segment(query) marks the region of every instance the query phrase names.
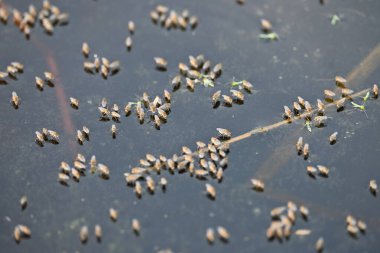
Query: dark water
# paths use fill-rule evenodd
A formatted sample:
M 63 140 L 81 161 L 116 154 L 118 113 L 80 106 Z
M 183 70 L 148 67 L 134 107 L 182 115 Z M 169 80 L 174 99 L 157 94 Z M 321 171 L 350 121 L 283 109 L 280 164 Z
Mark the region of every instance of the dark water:
M 158 189 L 153 196 L 146 193 L 138 200 L 131 189 L 125 185 L 123 173 L 135 166 L 146 153 L 169 155 L 179 153 L 183 144 L 194 149 L 196 140 L 208 141 L 218 127 L 229 128 L 235 136 L 257 127 L 280 121 L 283 104 L 290 104 L 300 95 L 314 104 L 326 88 L 334 89 L 334 75 L 347 75 L 379 44 L 380 2 L 375 0 L 353 0 L 327 1 L 322 7 L 317 0 L 248 1 L 241 7 L 232 0 L 214 1 L 97 1 L 83 0 L 79 1 L 54 1 L 62 10 L 70 13 L 70 25 L 56 28 L 53 36 L 46 35 L 38 25 L 33 29 L 30 40 L 26 40 L 13 24 L 0 25 L 0 65 L 3 70 L 12 61 L 21 61 L 25 66 L 24 74 L 0 87 L 0 129 L 1 139 L 0 244 L 1 252 L 156 252 L 169 247 L 174 252 L 314 252 L 315 241 L 322 236 L 325 240 L 325 252 L 378 252 L 380 231 L 379 198 L 369 194 L 368 183 L 371 178 L 380 181 L 378 157 L 380 150 L 378 124 L 380 117 L 378 100 L 369 101 L 366 108 L 368 118 L 361 112 L 348 109 L 340 113 L 330 110 L 326 128 L 313 128 L 311 134 L 299 122 L 235 143 L 231 147 L 230 161 L 221 184 L 212 181 L 218 192 L 217 200 L 211 201 L 205 197 L 204 183 L 186 175 L 162 174 L 170 181 L 166 193 Z M 153 96 L 162 94 L 163 89 L 170 89 L 169 82 L 176 75 L 178 62 L 186 62 L 188 55 L 203 54 L 214 63 L 223 62 L 224 70 L 214 89 L 198 87 L 194 93 L 182 89 L 173 94 L 172 112 L 167 122 L 158 132 L 150 123 L 140 125 L 134 116 L 122 117 L 117 138 L 112 140 L 109 130 L 112 123 L 98 121 L 97 105 L 102 97 L 123 106 L 129 101 L 133 101 L 145 91 Z M 267 241 L 265 232 L 270 223 L 269 210 L 286 203 L 289 199 L 310 208 L 309 221 L 298 220 L 295 227 L 312 229 L 311 235 L 303 237 L 294 235 L 283 243 Z M 57 171 L 61 161 L 71 162 L 79 151 L 89 158 L 93 155 L 112 170 L 108 182 L 90 174 L 77 183 L 71 181 L 68 188 L 57 183 Z M 159 2 L 177 10 L 185 8 L 199 17 L 199 26 L 193 31 L 166 30 L 152 24 L 148 14 Z M 234 77 L 251 81 L 259 92 L 246 96 L 244 105 L 212 109 L 209 97 L 216 89 L 228 90 L 229 83 Z M 121 72 L 105 80 L 98 75 L 90 75 L 83 72 L 81 49 L 83 40 L 89 43 L 93 53 L 121 62 Z M 360 78 L 355 75 L 349 88 L 359 91 L 379 81 L 379 61 L 377 57 Z M 34 77 L 52 68 L 51 61 L 55 62 L 59 74 L 56 87 L 38 91 L 34 85 Z M 353 240 L 345 231 L 345 218 L 348 213 L 364 220 L 368 226 L 367 233 Z M 59 131 L 61 141 L 59 145 L 46 144 L 42 149 L 34 143 L 34 132 L 43 127 Z M 205 240 L 206 228 L 223 225 L 232 233 L 228 244 L 218 241 L 211 247 Z M 82 225 L 89 225 L 91 233 L 95 224 L 102 225 L 104 237 L 99 245 L 92 234 L 87 244 L 80 244 L 78 233 Z M 281 40 L 273 42 L 260 41 L 260 18 L 270 19 Z M 305 166 L 323 164 L 331 168 L 329 179 L 313 180 L 306 175 Z M 293 143 L 302 135 L 311 146 L 311 156 L 306 162 L 295 153 Z M 16 244 L 11 235 L 16 224 L 26 224 L 32 229 L 32 238 Z M 124 45 L 129 19 L 136 23 L 132 52 L 127 53 Z M 75 134 L 84 124 L 91 129 L 90 141 L 81 146 L 77 144 Z M 265 193 L 251 191 L 250 181 L 252 177 L 264 178 L 266 185 Z M 154 56 L 164 56 L 169 62 L 166 73 L 154 70 Z M 131 218 L 139 218 L 142 228 L 141 236 L 135 237 L 130 228 Z M 18 111 L 8 103 L 13 90 L 23 99 Z M 22 11 L 26 10 L 30 0 L 5 2 Z M 108 210 L 111 206 L 119 210 L 119 219 L 115 224 L 109 220 Z M 79 110 L 71 109 L 67 100 L 71 95 L 81 101 Z M 333 131 L 339 131 L 338 142 L 331 147 L 326 140 Z M 19 198 L 26 194 L 30 202 L 26 210 L 20 211 Z M 334 26 L 329 23 L 332 14 L 341 15 L 341 22 Z

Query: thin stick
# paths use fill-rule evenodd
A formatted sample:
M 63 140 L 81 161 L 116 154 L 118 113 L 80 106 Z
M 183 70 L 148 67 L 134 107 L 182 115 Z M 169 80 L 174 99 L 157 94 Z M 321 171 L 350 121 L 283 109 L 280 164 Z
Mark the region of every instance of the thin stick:
M 307 116 L 316 112 L 318 110 L 316 109 L 312 110 L 314 111 L 304 113 L 298 116 L 295 116 L 289 119 L 283 120 L 273 124 L 262 127 L 258 127 L 240 135 L 230 139 L 230 140 L 223 142 L 229 144 L 234 143 L 258 134 L 265 133 L 269 131 L 298 120 L 303 119 Z M 354 98 L 365 95 L 369 90 L 368 88 L 367 88 L 351 95 L 352 96 L 349 97 Z M 336 101 L 332 102 L 334 103 L 330 103 L 326 105 L 325 104 L 325 109 L 327 109 L 331 107 L 336 106 Z

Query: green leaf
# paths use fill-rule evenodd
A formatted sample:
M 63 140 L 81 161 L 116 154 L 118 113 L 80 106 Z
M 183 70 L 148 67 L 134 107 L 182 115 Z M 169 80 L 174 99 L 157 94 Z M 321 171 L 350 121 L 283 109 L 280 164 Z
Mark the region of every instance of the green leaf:
M 311 123 L 308 119 L 305 123 L 305 125 L 308 131 L 311 132 L 312 132 L 311 125 Z
M 334 14 L 331 18 L 331 25 L 335 26 L 337 23 L 341 21 L 340 17 L 338 15 Z
M 207 87 L 214 87 L 214 83 L 211 79 L 205 78 L 204 77 L 202 81 L 204 86 Z
M 232 81 L 231 84 L 232 87 L 235 87 L 240 85 L 243 81 Z
M 367 92 L 365 97 L 363 97 L 363 101 L 366 102 L 368 99 L 370 94 L 371 93 Z
M 278 40 L 279 38 L 278 34 L 274 32 L 270 32 L 272 33 L 264 34 L 260 34 L 259 37 L 260 39 L 273 40 Z

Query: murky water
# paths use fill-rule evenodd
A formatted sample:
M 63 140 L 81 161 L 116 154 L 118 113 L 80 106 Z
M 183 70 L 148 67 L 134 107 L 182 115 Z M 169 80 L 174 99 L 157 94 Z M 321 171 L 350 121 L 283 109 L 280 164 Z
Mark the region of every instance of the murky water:
M 174 252 L 314 252 L 315 241 L 322 236 L 325 240 L 325 252 L 378 252 L 380 231 L 379 198 L 369 194 L 368 183 L 371 178 L 380 182 L 378 159 L 380 148 L 379 126 L 379 100 L 370 100 L 366 107 L 367 115 L 348 106 L 345 111 L 338 113 L 331 108 L 326 128 L 314 128 L 309 133 L 300 121 L 232 144 L 228 167 L 221 184 L 211 181 L 219 194 L 214 202 L 205 196 L 204 182 L 191 177 L 187 174 L 173 175 L 163 172 L 169 183 L 165 194 L 160 189 L 153 195 L 146 193 L 138 200 L 132 189 L 126 186 L 123 174 L 148 153 L 170 156 L 179 152 L 183 144 L 194 149 L 196 140 L 207 141 L 216 134 L 215 127 L 229 128 L 235 136 L 257 127 L 281 121 L 282 105 L 289 105 L 300 95 L 314 104 L 326 88 L 334 89 L 334 75 L 352 76 L 349 86 L 357 92 L 380 81 L 378 52 L 369 65 L 358 65 L 379 44 L 380 2 L 375 0 L 357 1 L 352 0 L 328 1 L 322 7 L 317 0 L 248 1 L 241 7 L 234 0 L 212 1 L 163 1 L 166 5 L 177 10 L 186 8 L 199 18 L 199 25 L 194 31 L 166 30 L 150 22 L 149 13 L 160 2 L 156 1 L 54 1 L 62 10 L 70 13 L 70 24 L 56 29 L 53 36 L 45 35 L 38 24 L 33 30 L 30 40 L 26 40 L 13 24 L 0 25 L 0 68 L 4 70 L 10 62 L 18 60 L 25 65 L 24 73 L 0 88 L 0 155 L 2 176 L 0 180 L 0 248 L 5 252 L 151 252 L 169 248 Z M 122 117 L 116 139 L 112 139 L 109 130 L 112 122 L 99 122 L 97 107 L 102 97 L 122 106 L 147 92 L 153 97 L 170 88 L 169 82 L 177 73 L 178 62 L 187 62 L 188 55 L 203 54 L 214 63 L 223 62 L 224 70 L 214 89 L 198 87 L 194 93 L 181 89 L 173 94 L 172 111 L 166 124 L 158 131 L 149 123 L 140 125 L 134 116 Z M 311 235 L 303 237 L 294 235 L 281 243 L 267 240 L 265 232 L 270 223 L 270 210 L 290 200 L 310 208 L 309 221 L 298 219 L 294 228 L 312 229 Z M 77 183 L 71 181 L 68 188 L 56 182 L 60 161 L 71 162 L 79 151 L 89 158 L 94 155 L 111 169 L 110 180 L 103 180 L 89 173 Z M 258 92 L 246 96 L 244 104 L 213 109 L 209 96 L 218 89 L 227 92 L 232 79 L 251 81 Z M 88 41 L 93 53 L 121 62 L 121 72 L 105 80 L 98 75 L 89 75 L 83 71 L 82 41 Z M 33 133 L 43 127 L 59 131 L 61 141 L 59 145 L 36 146 Z M 364 220 L 368 226 L 367 232 L 355 239 L 347 235 L 345 221 L 347 213 Z M 217 242 L 210 246 L 205 239 L 206 228 L 224 225 L 232 234 L 228 243 Z M 58 79 L 55 88 L 46 87 L 42 93 L 35 88 L 34 77 L 47 70 L 58 72 Z M 280 37 L 279 41 L 265 42 L 260 40 L 260 18 L 269 18 Z M 306 175 L 305 168 L 309 165 L 323 164 L 330 167 L 330 177 L 313 180 Z M 32 238 L 16 244 L 11 235 L 16 224 L 26 224 L 32 229 Z M 297 155 L 293 145 L 300 135 L 310 144 L 311 154 L 307 162 Z M 132 51 L 127 53 L 124 44 L 129 19 L 136 23 Z M 76 141 L 76 133 L 84 124 L 91 129 L 90 141 L 81 146 Z M 263 194 L 252 191 L 250 181 L 252 177 L 263 178 L 267 186 Z M 155 70 L 153 60 L 155 56 L 165 57 L 169 63 L 166 73 Z M 87 244 L 82 245 L 78 237 L 81 225 L 88 225 L 92 234 Z M 130 228 L 132 218 L 139 218 L 142 228 L 141 235 L 137 238 Z M 9 103 L 12 91 L 16 91 L 23 101 L 16 111 Z M 92 233 L 95 223 L 102 226 L 104 235 L 101 243 L 97 243 Z M 31 1 L 4 1 L 23 12 Z M 110 206 L 119 211 L 119 219 L 115 224 L 107 217 Z M 68 99 L 71 95 L 81 101 L 79 110 L 70 109 Z M 22 212 L 18 201 L 25 194 L 29 200 L 29 206 Z M 337 144 L 329 145 L 328 136 L 335 131 L 339 132 Z M 333 13 L 341 16 L 341 22 L 332 27 L 330 17 Z

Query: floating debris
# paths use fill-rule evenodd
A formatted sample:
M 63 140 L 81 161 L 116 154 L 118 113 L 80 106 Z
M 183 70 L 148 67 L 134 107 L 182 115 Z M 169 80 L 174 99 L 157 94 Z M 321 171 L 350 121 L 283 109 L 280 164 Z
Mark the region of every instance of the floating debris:
M 294 233 L 295 235 L 302 236 L 306 236 L 311 234 L 311 230 L 307 229 L 297 229 Z
M 338 22 L 341 22 L 341 18 L 336 14 L 335 14 L 331 16 L 331 25 L 335 26 Z
M 279 39 L 279 38 L 278 34 L 274 32 L 269 32 L 271 33 L 264 33 L 259 35 L 259 38 L 262 39 L 270 41 L 274 41 Z

